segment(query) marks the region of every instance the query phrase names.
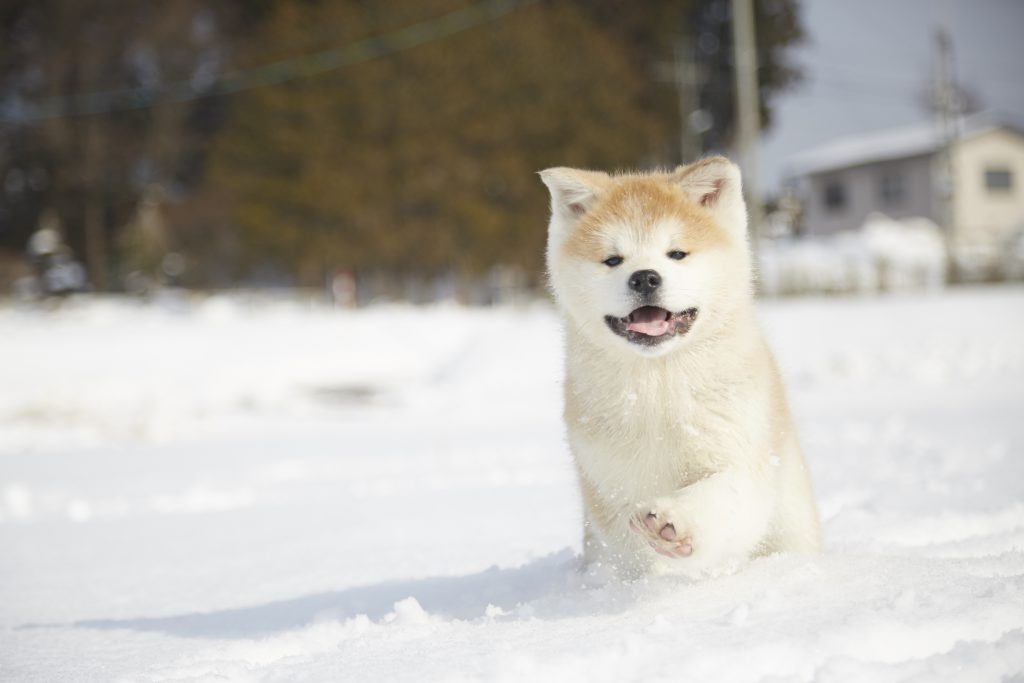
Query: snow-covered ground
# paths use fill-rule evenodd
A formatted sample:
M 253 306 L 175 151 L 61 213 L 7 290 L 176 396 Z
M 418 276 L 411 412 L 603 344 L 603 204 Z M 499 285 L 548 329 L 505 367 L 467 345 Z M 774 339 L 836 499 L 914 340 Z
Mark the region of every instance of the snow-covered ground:
M 75 301 L 57 310 L 0 309 L 0 681 L 936 681 L 1024 681 L 1024 287 L 865 299 L 766 301 L 761 313 L 784 370 L 821 504 L 827 549 L 819 558 L 761 558 L 734 574 L 695 583 L 670 578 L 587 586 L 574 567 L 580 543 L 580 509 L 560 422 L 560 336 L 555 316 L 546 306 L 492 310 L 386 307 L 348 313 L 306 304 L 221 298 L 146 306 L 113 300 Z

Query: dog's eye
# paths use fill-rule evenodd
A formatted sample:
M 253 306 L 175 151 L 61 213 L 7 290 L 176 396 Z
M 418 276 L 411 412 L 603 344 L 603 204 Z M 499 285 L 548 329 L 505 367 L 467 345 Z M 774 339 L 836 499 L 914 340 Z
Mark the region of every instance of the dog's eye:
M 624 259 L 620 256 L 612 256 L 604 260 L 602 263 L 610 267 L 615 267 L 623 263 Z
M 680 250 L 674 250 L 669 252 L 668 252 L 667 256 L 672 259 L 677 260 L 682 260 L 689 254 Z

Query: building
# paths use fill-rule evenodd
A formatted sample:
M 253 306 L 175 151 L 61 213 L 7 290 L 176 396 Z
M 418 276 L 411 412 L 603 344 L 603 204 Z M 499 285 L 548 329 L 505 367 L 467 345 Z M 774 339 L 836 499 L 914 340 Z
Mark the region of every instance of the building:
M 948 203 L 942 191 L 945 165 L 941 132 L 937 124 L 925 124 L 838 139 L 793 157 L 787 166 L 788 182 L 801 199 L 801 233 L 809 235 L 828 235 L 859 228 L 872 212 L 881 212 L 893 218 L 925 217 L 948 229 L 952 217 L 953 242 L 958 252 L 995 254 L 1024 231 L 1024 126 L 992 113 L 980 113 L 959 120 L 951 151 L 952 193 Z

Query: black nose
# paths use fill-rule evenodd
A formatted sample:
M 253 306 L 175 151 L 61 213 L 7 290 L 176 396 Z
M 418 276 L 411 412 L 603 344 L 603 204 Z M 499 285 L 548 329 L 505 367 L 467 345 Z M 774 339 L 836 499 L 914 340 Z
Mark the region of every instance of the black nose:
M 658 289 L 662 281 L 660 275 L 654 270 L 641 270 L 633 273 L 629 279 L 629 288 L 643 295 L 648 295 Z

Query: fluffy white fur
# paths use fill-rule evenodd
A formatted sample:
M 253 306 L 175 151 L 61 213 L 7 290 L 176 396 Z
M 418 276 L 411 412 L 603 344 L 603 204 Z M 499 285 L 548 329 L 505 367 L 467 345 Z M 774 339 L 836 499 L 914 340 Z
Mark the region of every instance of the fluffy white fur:
M 668 572 L 696 577 L 728 570 L 751 556 L 782 551 L 813 552 L 819 548 L 819 522 L 808 476 L 776 366 L 755 319 L 746 213 L 737 166 L 716 157 L 664 174 L 612 175 L 561 168 L 540 173 L 552 196 L 547 259 L 551 286 L 564 321 L 566 342 L 565 420 L 585 507 L 584 555 L 590 566 L 608 566 L 623 576 Z M 632 272 L 654 269 L 662 276 L 658 305 L 670 311 L 699 310 L 690 330 L 654 347 L 636 345 L 609 329 L 604 316 L 628 316 L 638 305 L 638 295 L 627 286 Z M 584 255 L 583 238 L 625 259 L 619 267 L 605 265 L 600 254 Z M 654 188 L 678 203 L 679 209 L 643 205 L 644 188 Z M 668 259 L 667 252 L 685 246 L 692 251 L 682 260 Z

